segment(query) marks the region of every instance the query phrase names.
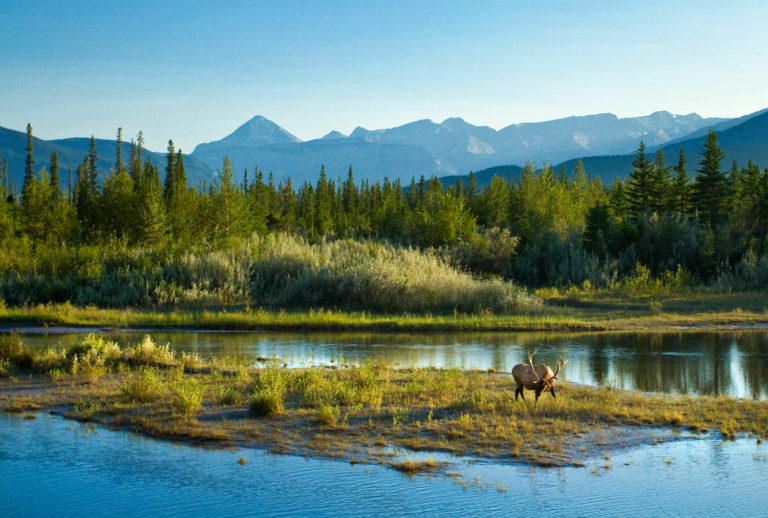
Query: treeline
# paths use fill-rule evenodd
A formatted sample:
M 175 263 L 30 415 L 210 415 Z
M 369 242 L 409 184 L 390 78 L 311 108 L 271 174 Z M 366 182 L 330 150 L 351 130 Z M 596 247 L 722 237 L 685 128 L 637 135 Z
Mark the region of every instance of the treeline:
M 97 178 L 95 140 L 82 164 L 63 183 L 55 154 L 51 155 L 50 170 L 35 171 L 32 156 L 32 131 L 28 126 L 27 167 L 20 196 L 8 187 L 7 172 L 1 182 L 5 203 L 0 204 L 0 243 L 7 249 L 28 250 L 31 255 L 78 247 L 156 248 L 169 257 L 191 251 L 231 248 L 252 236 L 278 232 L 299 235 L 310 243 L 343 238 L 383 240 L 402 246 L 434 249 L 454 265 L 476 273 L 513 279 L 528 286 L 615 286 L 623 277 L 647 270 L 652 277 L 683 271 L 691 280 L 740 288 L 761 287 L 768 279 L 766 224 L 768 220 L 768 173 L 752 162 L 723 171 L 724 156 L 712 131 L 690 174 L 682 149 L 673 164 L 669 164 L 662 148 L 651 157 L 641 142 L 629 176 L 609 187 L 587 173 L 580 161 L 570 175 L 545 163 L 541 169 L 528 162 L 518 179 L 496 177 L 482 189 L 474 175 L 446 187 L 437 179 L 414 178 L 406 187 L 398 181 L 356 182 L 351 167 L 346 178 L 330 179 L 322 167 L 317 182 L 294 186 L 290 179 L 277 184 L 257 168 L 237 174 L 227 157 L 214 182 L 191 188 L 187 185 L 183 157 L 170 140 L 164 172 L 143 157 L 141 133 L 132 144 L 131 157 L 121 157 L 122 136 L 119 131 L 116 162 L 100 186 Z M 12 268 L 8 260 L 0 268 Z

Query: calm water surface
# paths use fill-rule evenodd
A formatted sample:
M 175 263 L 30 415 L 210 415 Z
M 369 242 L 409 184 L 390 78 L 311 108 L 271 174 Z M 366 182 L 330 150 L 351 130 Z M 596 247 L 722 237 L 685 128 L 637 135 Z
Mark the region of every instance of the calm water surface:
M 329 365 L 333 363 L 358 363 L 368 360 L 381 361 L 398 367 L 423 366 L 492 369 L 509 372 L 514 365 L 525 360 L 527 352 L 538 349 L 537 361 L 554 365 L 559 354 L 570 360 L 560 377 L 573 382 L 590 385 L 606 385 L 643 391 L 700 394 L 720 394 L 753 399 L 766 399 L 768 395 L 768 332 L 756 330 L 704 332 L 603 334 L 488 334 L 300 334 L 216 332 L 149 332 L 157 343 L 170 343 L 175 349 L 206 355 L 247 357 L 256 363 L 257 358 L 276 358 L 292 367 L 307 365 Z M 27 333 L 23 341 L 34 347 L 58 346 L 80 340 L 83 333 L 55 333 Z M 106 333 L 123 345 L 138 342 L 146 332 Z
M 0 508 L 4 517 L 65 516 L 242 516 L 382 516 L 528 516 L 537 515 L 586 516 L 765 516 L 768 497 L 763 489 L 768 476 L 768 447 L 747 439 L 733 441 L 685 440 L 631 449 L 582 468 L 542 468 L 452 459 L 468 483 L 477 478 L 467 489 L 446 477 L 409 479 L 396 471 L 378 466 L 351 465 L 341 461 L 270 455 L 260 450 L 207 450 L 163 442 L 40 414 L 35 421 L 0 413 Z M 248 459 L 245 467 L 237 464 L 240 457 Z

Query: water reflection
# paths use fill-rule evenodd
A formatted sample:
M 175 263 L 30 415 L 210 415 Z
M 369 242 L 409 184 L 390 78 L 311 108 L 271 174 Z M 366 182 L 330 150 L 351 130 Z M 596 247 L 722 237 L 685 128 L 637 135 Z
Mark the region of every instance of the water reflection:
M 267 455 L 261 450 L 204 450 L 112 431 L 41 414 L 32 421 L 0 412 L 0 508 L 5 516 L 275 516 L 500 516 L 521 515 L 590 516 L 765 516 L 766 497 L 760 489 L 768 476 L 765 447 L 748 438 L 724 442 L 718 439 L 674 441 L 657 446 L 640 447 L 614 453 L 607 471 L 605 458 L 587 459 L 587 468 L 538 468 L 495 461 L 466 462 L 470 459 L 450 458 L 453 470 L 461 472 L 470 485 L 466 490 L 446 477 L 410 479 L 386 467 L 362 465 L 323 459 Z M 245 457 L 248 463 L 239 465 L 238 458 Z M 436 453 L 438 460 L 448 457 Z
M 171 343 L 174 348 L 203 355 L 245 357 L 255 362 L 257 358 L 278 358 L 292 367 L 338 363 L 356 364 L 368 360 L 380 361 L 396 367 L 423 366 L 493 369 L 509 372 L 514 365 L 525 360 L 527 352 L 538 349 L 537 361 L 554 365 L 561 354 L 570 360 L 560 378 L 581 384 L 610 386 L 654 392 L 725 395 L 755 399 L 768 398 L 768 332 L 749 330 L 729 332 L 705 332 L 594 334 L 487 333 L 479 334 L 331 334 L 313 333 L 151 332 L 158 343 Z M 30 334 L 23 339 L 31 346 L 42 347 L 66 344 L 81 338 L 79 334 Z M 140 340 L 144 332 L 124 332 L 108 335 L 124 345 Z

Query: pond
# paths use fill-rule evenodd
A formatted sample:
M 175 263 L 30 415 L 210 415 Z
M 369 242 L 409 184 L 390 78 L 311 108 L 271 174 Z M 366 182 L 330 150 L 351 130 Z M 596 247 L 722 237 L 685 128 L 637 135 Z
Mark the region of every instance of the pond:
M 445 476 L 409 478 L 391 469 L 375 465 L 353 465 L 340 461 L 268 454 L 261 450 L 208 450 L 145 438 L 128 432 L 113 431 L 40 413 L 32 420 L 0 412 L 0 508 L 6 517 L 60 516 L 64 515 L 135 516 L 157 515 L 170 516 L 326 516 L 394 515 L 398 516 L 537 515 L 585 516 L 764 515 L 768 498 L 762 488 L 768 477 L 768 447 L 746 438 L 733 441 L 711 440 L 681 440 L 622 451 L 585 468 L 544 468 L 452 458 L 463 484 Z M 242 456 L 248 461 L 243 466 L 238 461 Z
M 148 332 L 158 344 L 170 343 L 173 348 L 206 356 L 240 356 L 256 362 L 258 358 L 276 358 L 292 367 L 308 365 L 355 364 L 369 360 L 379 361 L 397 367 L 421 366 L 491 369 L 507 372 L 516 364 L 526 360 L 526 353 L 538 350 L 536 362 L 555 366 L 559 354 L 570 360 L 559 378 L 584 385 L 605 385 L 648 392 L 721 395 L 764 400 L 768 395 L 768 332 L 761 330 L 725 331 L 687 331 L 676 333 L 547 334 L 532 333 L 430 334 L 356 334 L 154 331 L 106 332 L 106 335 L 124 345 L 137 342 Z M 61 346 L 82 339 L 83 331 L 26 328 L 24 342 L 33 347 Z

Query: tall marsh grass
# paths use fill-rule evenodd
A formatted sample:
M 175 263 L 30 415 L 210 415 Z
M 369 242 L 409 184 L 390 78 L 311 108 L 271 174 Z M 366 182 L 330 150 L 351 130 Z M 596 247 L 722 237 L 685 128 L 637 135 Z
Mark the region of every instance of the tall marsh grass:
M 231 249 L 174 254 L 140 247 L 62 248 L 57 257 L 32 255 L 24 261 L 0 261 L 0 299 L 12 305 L 32 303 L 71 302 L 80 306 L 93 305 L 104 307 L 153 306 L 208 306 L 242 303 L 271 308 L 333 308 L 391 313 L 414 312 L 508 313 L 539 307 L 539 301 L 518 285 L 499 279 L 479 279 L 453 266 L 437 252 L 393 245 L 388 243 L 347 239 L 312 243 L 301 237 L 287 234 L 255 235 Z

